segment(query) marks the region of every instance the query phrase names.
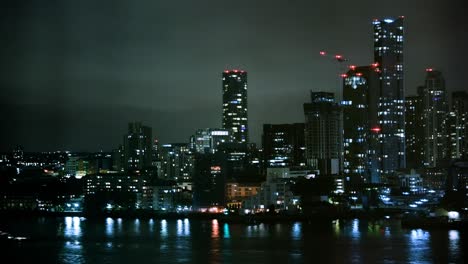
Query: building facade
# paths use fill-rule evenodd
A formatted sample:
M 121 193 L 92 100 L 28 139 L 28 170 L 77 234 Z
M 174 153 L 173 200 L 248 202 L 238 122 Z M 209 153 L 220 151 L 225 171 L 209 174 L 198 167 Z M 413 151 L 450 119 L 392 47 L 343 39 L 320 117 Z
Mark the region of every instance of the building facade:
M 378 155 L 378 141 L 380 133 L 380 127 L 377 120 L 378 92 L 379 81 L 376 66 L 363 66 L 359 67 L 351 66 L 344 79 L 342 107 L 343 111 L 344 163 L 344 175 L 348 186 L 357 186 L 366 183 L 380 183 L 381 160 Z
M 191 136 L 190 141 L 190 147 L 193 152 L 204 154 L 202 153 L 216 153 L 220 145 L 224 143 L 230 143 L 233 141 L 231 133 L 232 134 L 231 130 L 225 129 L 221 129 L 208 128 L 204 129 L 198 129 L 195 134 L 196 135 Z
M 342 140 L 341 109 L 339 105 L 335 102 L 334 94 L 326 92 L 311 92 L 311 103 L 304 103 L 305 125 L 305 133 L 306 161 L 307 165 L 314 169 L 320 170 L 320 174 L 329 174 L 327 175 L 339 174 L 342 170 L 341 166 L 342 162 Z
M 248 116 L 247 93 L 247 72 L 242 70 L 227 70 L 222 73 L 223 109 L 223 113 L 222 128 L 232 131 L 232 135 L 234 139 L 234 142 L 241 143 L 249 143 L 248 130 Z
M 422 87 L 418 87 L 419 94 L 415 96 L 407 96 L 405 99 L 405 120 L 406 160 L 406 164 L 408 168 L 413 168 L 418 169 L 424 167 L 424 143 L 423 120 L 423 99 L 421 95 L 422 91 L 425 88 L 421 86 Z
M 376 19 L 373 21 L 374 31 L 374 61 L 378 71 L 380 82 L 378 110 L 378 117 L 380 129 L 379 141 L 382 169 L 382 173 L 386 175 L 393 173 L 396 169 L 405 168 L 405 141 L 404 90 L 403 49 L 404 37 L 403 16 L 395 19 L 388 18 L 381 20 Z
M 468 159 L 468 93 L 464 91 L 458 91 L 452 93 L 452 108 L 449 114 L 447 123 L 448 135 L 449 139 L 448 146 L 448 154 L 451 159 Z
M 424 165 L 428 167 L 435 167 L 440 166 L 443 161 L 447 159 L 448 155 L 446 119 L 448 114 L 448 104 L 446 96 L 445 82 L 441 72 L 430 69 L 426 69 L 427 75 L 426 74 L 425 85 L 422 93 L 423 103 L 423 109 L 424 161 Z
M 126 170 L 139 170 L 146 167 L 150 167 L 152 163 L 152 131 L 151 127 L 145 126 L 140 122 L 128 123 L 128 134 L 124 138 L 124 144 L 125 166 Z
M 279 124 L 275 125 L 269 124 L 264 124 L 263 127 L 262 143 L 264 164 L 268 167 L 285 166 L 287 167 L 292 166 L 305 166 L 305 143 L 304 141 L 305 123 L 296 123 L 294 124 Z

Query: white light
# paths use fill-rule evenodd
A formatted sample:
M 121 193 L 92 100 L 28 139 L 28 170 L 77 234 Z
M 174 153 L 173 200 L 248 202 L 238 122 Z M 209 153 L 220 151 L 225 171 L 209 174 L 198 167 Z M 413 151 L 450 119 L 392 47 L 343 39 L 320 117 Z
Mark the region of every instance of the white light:
M 391 19 L 385 19 L 384 21 L 387 23 L 392 23 L 395 21 Z
M 448 214 L 448 218 L 452 220 L 459 219 L 459 212 L 453 211 L 449 211 Z

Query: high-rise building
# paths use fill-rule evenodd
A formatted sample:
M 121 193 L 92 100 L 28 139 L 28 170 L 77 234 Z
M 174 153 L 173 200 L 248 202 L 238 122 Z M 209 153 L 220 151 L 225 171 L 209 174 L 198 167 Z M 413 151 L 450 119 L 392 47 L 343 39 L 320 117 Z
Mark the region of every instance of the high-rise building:
M 305 152 L 304 133 L 305 127 L 304 123 L 297 123 L 293 124 L 278 124 L 274 125 L 270 124 L 264 124 L 263 127 L 262 143 L 264 160 L 264 164 L 269 167 L 274 167 L 305 166 Z
M 304 103 L 305 126 L 306 163 L 314 169 L 320 170 L 321 174 L 335 175 L 340 173 L 342 170 L 341 166 L 342 162 L 342 138 L 341 111 L 340 107 L 335 101 L 334 94 L 326 92 L 311 92 L 311 103 Z
M 347 186 L 357 186 L 364 183 L 380 183 L 380 163 L 378 147 L 378 138 L 380 134 L 380 125 L 378 124 L 377 113 L 378 101 L 379 97 L 378 93 L 379 81 L 376 65 L 359 67 L 351 66 L 344 79 L 342 108 L 343 106 L 344 167 L 343 171 L 346 179 Z
M 226 160 L 223 153 L 219 152 L 215 154 L 195 154 L 195 161 L 193 184 L 193 204 L 196 209 L 206 208 L 213 206 L 223 206 L 225 203 L 225 193 L 226 171 Z
M 140 122 L 136 122 L 128 124 L 128 134 L 124 138 L 124 142 L 125 168 L 128 170 L 138 170 L 146 167 L 150 167 L 152 163 L 152 131 L 151 127 L 145 126 Z
M 240 143 L 248 143 L 249 140 L 248 135 L 248 128 L 247 84 L 247 72 L 242 70 L 227 70 L 222 73 L 223 93 L 223 116 L 222 127 L 225 129 L 231 130 L 235 142 Z
M 464 91 L 458 91 L 452 93 L 452 109 L 448 116 L 447 125 L 449 139 L 448 154 L 451 159 L 459 159 L 461 158 L 468 159 L 468 93 Z
M 189 144 L 185 143 L 174 143 L 170 144 L 163 144 L 160 149 L 161 167 L 159 178 L 166 180 L 173 180 L 179 183 L 184 182 L 188 182 L 192 181 L 194 166 L 194 156 L 189 147 Z
M 447 159 L 447 134 L 445 121 L 448 113 L 448 106 L 446 98 L 445 81 L 440 71 L 436 71 L 432 69 L 426 69 L 427 74 L 422 95 L 423 101 L 423 118 L 424 140 L 424 164 L 428 167 L 437 167 L 442 162 Z
M 424 88 L 423 86 L 419 86 L 418 91 L 419 95 L 413 96 L 407 96 L 405 99 L 405 123 L 406 155 L 406 164 L 408 168 L 413 168 L 418 169 L 423 167 L 424 163 L 424 143 L 423 120 L 423 99 L 421 95 Z
M 195 134 L 196 135 L 191 136 L 190 141 L 190 147 L 194 152 L 203 154 L 204 153 L 215 153 L 218 149 L 220 144 L 226 143 L 230 143 L 234 140 L 232 140 L 232 134 L 231 136 L 232 131 L 225 129 L 220 129 L 208 128 L 204 129 L 198 129 Z
M 382 174 L 389 174 L 400 168 L 405 168 L 405 141 L 404 100 L 403 71 L 403 39 L 404 37 L 403 16 L 396 19 L 389 18 L 381 20 L 376 19 L 373 21 L 374 31 L 374 61 L 378 68 L 380 83 L 379 92 L 378 115 L 380 130 L 379 138 L 380 144 L 380 153 L 382 160 Z

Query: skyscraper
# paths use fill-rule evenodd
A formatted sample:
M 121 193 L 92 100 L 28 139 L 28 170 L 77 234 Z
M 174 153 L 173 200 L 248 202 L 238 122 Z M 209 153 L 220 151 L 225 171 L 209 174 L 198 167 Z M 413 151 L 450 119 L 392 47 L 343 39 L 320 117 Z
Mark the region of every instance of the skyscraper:
M 413 168 L 418 169 L 423 167 L 424 153 L 424 143 L 423 120 L 423 103 L 422 92 L 425 87 L 421 86 L 418 89 L 418 95 L 414 96 L 407 96 L 405 99 L 405 120 L 406 160 L 406 164 L 408 168 Z
M 304 103 L 305 125 L 305 133 L 306 161 L 307 165 L 319 170 L 323 174 L 335 175 L 341 172 L 342 135 L 341 118 L 341 110 L 339 106 L 335 101 L 334 94 L 326 92 L 311 92 L 311 103 Z
M 247 72 L 242 70 L 227 70 L 222 73 L 223 93 L 223 115 L 222 128 L 231 130 L 235 142 L 240 143 L 248 143 L 248 138 L 247 91 Z
M 447 159 L 448 155 L 447 144 L 447 138 L 446 119 L 448 112 L 448 106 L 446 97 L 445 82 L 441 72 L 430 69 L 426 69 L 427 76 L 426 74 L 425 84 L 422 95 L 423 101 L 423 118 L 424 140 L 424 164 L 428 167 L 437 167 L 442 161 Z
M 405 167 L 405 133 L 404 108 L 403 65 L 403 35 L 404 31 L 403 24 L 403 16 L 395 19 L 374 20 L 374 60 L 378 68 L 380 82 L 378 110 L 378 118 L 381 131 L 379 136 L 380 142 L 380 151 L 382 159 L 382 173 L 387 174 L 391 173 L 397 169 Z
M 305 166 L 305 154 L 304 133 L 305 127 L 304 123 L 297 123 L 293 124 L 278 124 L 274 125 L 270 124 L 264 124 L 263 127 L 262 143 L 264 160 L 264 164 L 268 167 L 274 167 Z
M 363 183 L 376 183 L 380 182 L 380 160 L 378 154 L 378 137 L 380 133 L 380 128 L 377 118 L 378 94 L 379 80 L 376 65 L 359 67 L 351 66 L 344 80 L 342 105 L 343 109 L 344 163 L 344 173 L 348 186 L 357 186 Z
M 451 159 L 459 159 L 461 158 L 468 159 L 468 93 L 464 91 L 458 91 L 452 93 L 452 109 L 448 116 L 447 129 L 448 127 L 449 145 L 448 147 L 449 151 L 449 155 Z
M 138 170 L 147 167 L 151 166 L 152 156 L 152 131 L 151 127 L 143 126 L 141 122 L 128 123 L 128 134 L 124 138 L 124 142 L 125 168 L 128 170 Z

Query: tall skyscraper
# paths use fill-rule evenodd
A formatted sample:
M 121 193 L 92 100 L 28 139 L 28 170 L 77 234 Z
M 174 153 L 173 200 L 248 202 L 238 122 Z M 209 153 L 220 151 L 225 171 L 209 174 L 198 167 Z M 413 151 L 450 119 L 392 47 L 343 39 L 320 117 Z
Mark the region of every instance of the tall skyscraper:
M 423 101 L 422 94 L 424 87 L 421 85 L 418 89 L 418 95 L 414 96 L 407 96 L 405 99 L 405 123 L 406 155 L 406 164 L 408 168 L 419 169 L 423 167 L 424 163 L 424 142 L 423 119 Z
M 424 140 L 424 164 L 428 167 L 437 167 L 442 161 L 446 160 L 448 156 L 447 143 L 447 134 L 446 123 L 445 123 L 448 112 L 448 105 L 446 97 L 445 82 L 441 72 L 430 69 L 426 69 L 427 74 L 426 76 L 424 89 L 422 94 L 423 100 L 423 118 Z
M 128 134 L 124 138 L 124 142 L 125 168 L 128 170 L 138 170 L 147 167 L 151 166 L 152 162 L 152 131 L 151 127 L 143 126 L 141 122 L 128 123 Z
M 404 37 L 403 16 L 396 19 L 373 20 L 374 32 L 374 60 L 378 68 L 380 82 L 378 112 L 379 125 L 381 130 L 379 135 L 380 143 L 380 154 L 382 158 L 382 174 L 389 174 L 396 170 L 405 167 L 405 134 L 404 107 L 403 64 L 403 39 Z
M 305 166 L 305 152 L 304 133 L 305 127 L 304 123 L 297 123 L 293 124 L 278 124 L 274 125 L 270 124 L 264 124 L 263 127 L 262 143 L 264 160 L 264 164 L 268 167 L 274 167 Z
M 320 170 L 321 174 L 335 175 L 341 173 L 342 155 L 342 138 L 341 111 L 340 107 L 335 101 L 334 94 L 326 92 L 311 92 L 311 103 L 304 103 L 305 125 L 306 164 L 312 168 Z
M 222 124 L 223 128 L 231 130 L 233 134 L 234 141 L 238 143 L 248 143 L 248 129 L 247 85 L 247 72 L 242 70 L 227 70 L 222 73 L 223 93 L 223 119 Z
M 452 109 L 448 116 L 447 129 L 448 127 L 449 145 L 448 147 L 449 151 L 449 157 L 452 159 L 459 159 L 461 158 L 468 159 L 468 93 L 464 91 L 458 91 L 452 93 Z
M 342 105 L 343 109 L 344 164 L 344 175 L 348 186 L 358 186 L 364 183 L 380 183 L 380 162 L 378 148 L 378 138 L 380 134 L 380 128 L 377 117 L 379 78 L 376 65 L 359 67 L 351 66 L 344 80 Z

